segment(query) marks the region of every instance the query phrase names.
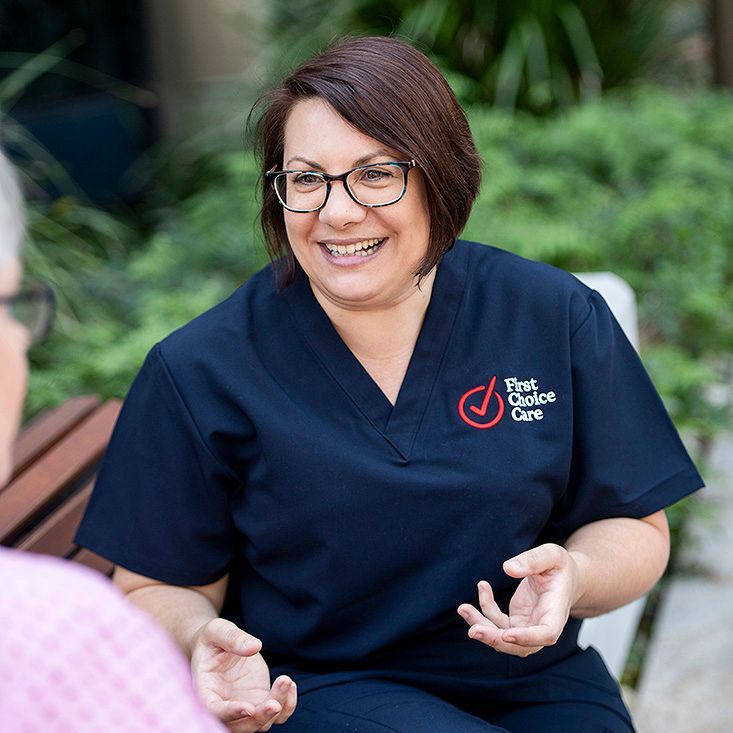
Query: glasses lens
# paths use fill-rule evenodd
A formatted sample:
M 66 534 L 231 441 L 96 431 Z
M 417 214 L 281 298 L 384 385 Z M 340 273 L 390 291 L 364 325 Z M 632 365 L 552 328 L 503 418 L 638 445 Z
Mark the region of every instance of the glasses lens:
M 42 284 L 35 284 L 22 289 L 10 304 L 11 315 L 28 330 L 31 336 L 31 343 L 36 344 L 45 337 L 50 329 L 54 313 L 54 300 L 53 293 L 48 285 Z
M 353 196 L 361 203 L 367 205 L 384 205 L 396 202 L 401 198 L 405 190 L 405 173 L 402 167 L 395 164 L 388 163 L 372 165 L 355 170 L 347 177 L 347 184 Z
M 277 194 L 281 202 L 286 208 L 296 211 L 311 211 L 319 208 L 324 204 L 327 193 L 327 187 L 325 179 L 317 173 L 305 171 L 299 171 L 290 173 L 284 173 L 277 176 L 274 183 Z

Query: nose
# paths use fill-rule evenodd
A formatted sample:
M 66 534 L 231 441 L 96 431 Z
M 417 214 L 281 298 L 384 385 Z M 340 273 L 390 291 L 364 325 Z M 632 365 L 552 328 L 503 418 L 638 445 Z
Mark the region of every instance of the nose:
M 331 190 L 325 205 L 319 212 L 319 220 L 335 229 L 343 229 L 354 223 L 362 222 L 367 213 L 368 209 L 354 201 L 347 192 L 343 181 L 332 181 Z

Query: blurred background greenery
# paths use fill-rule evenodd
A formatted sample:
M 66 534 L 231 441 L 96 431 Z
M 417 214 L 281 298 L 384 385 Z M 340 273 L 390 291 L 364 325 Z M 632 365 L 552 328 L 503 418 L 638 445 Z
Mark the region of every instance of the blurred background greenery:
M 254 97 L 305 58 L 341 34 L 393 33 L 412 41 L 441 67 L 467 111 L 485 166 L 484 186 L 464 235 L 575 271 L 611 270 L 629 281 L 638 297 L 643 358 L 672 415 L 701 462 L 717 432 L 729 425 L 733 344 L 733 9 L 727 0 L 245 0 L 121 0 L 113 4 L 82 0 L 0 0 L 0 139 L 21 170 L 28 200 L 27 274 L 51 281 L 60 297 L 60 316 L 53 337 L 34 351 L 27 416 L 79 393 L 123 396 L 151 345 L 224 297 L 266 262 L 256 219 L 258 173 L 243 140 L 243 120 Z M 675 532 L 679 532 L 689 501 L 670 512 Z

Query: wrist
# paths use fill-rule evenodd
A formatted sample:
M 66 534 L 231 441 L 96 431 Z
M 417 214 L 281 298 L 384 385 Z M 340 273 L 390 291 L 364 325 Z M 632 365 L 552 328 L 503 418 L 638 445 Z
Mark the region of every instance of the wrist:
M 587 587 L 586 579 L 588 578 L 590 560 L 586 554 L 579 550 L 566 548 L 573 568 L 573 577 L 574 579 L 572 597 L 570 608 L 570 615 L 575 617 L 575 612 L 582 607 Z
M 196 648 L 205 629 L 209 623 L 215 617 L 201 616 L 190 619 L 185 638 L 187 639 L 183 645 L 184 651 L 190 660 Z

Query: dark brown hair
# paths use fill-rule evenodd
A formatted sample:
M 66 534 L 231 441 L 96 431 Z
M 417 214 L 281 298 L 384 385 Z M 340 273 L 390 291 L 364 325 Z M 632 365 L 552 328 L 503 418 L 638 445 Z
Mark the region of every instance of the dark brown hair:
M 316 97 L 325 100 L 344 119 L 362 132 L 417 163 L 423 176 L 430 220 L 430 238 L 426 255 L 415 275 L 422 277 L 429 273 L 451 246 L 466 222 L 480 186 L 481 164 L 465 115 L 448 84 L 433 63 L 409 44 L 392 37 L 347 37 L 302 65 L 278 87 L 262 96 L 255 102 L 247 122 L 262 169 L 263 198 L 260 219 L 270 257 L 277 264 L 278 287 L 285 288 L 295 275 L 295 259 L 287 239 L 282 208 L 271 186 L 264 178 L 264 171 L 283 167 L 284 129 L 289 112 L 297 102 Z

